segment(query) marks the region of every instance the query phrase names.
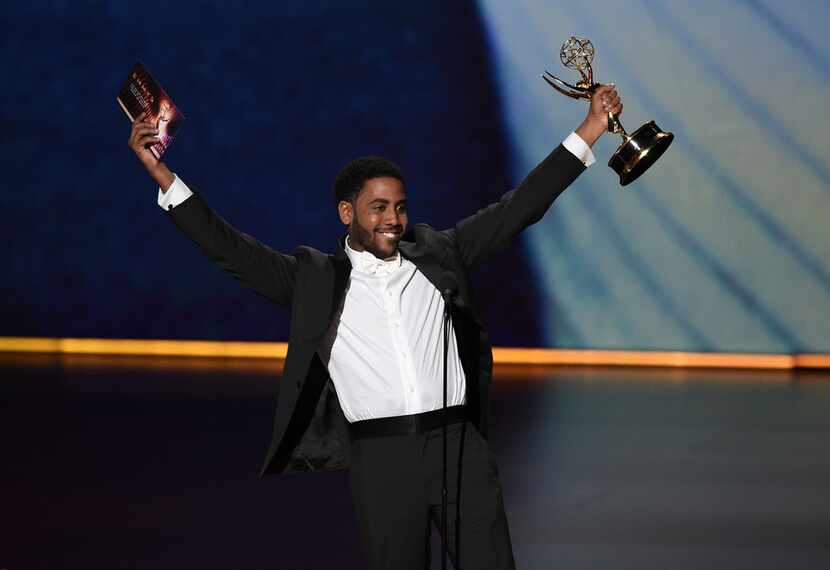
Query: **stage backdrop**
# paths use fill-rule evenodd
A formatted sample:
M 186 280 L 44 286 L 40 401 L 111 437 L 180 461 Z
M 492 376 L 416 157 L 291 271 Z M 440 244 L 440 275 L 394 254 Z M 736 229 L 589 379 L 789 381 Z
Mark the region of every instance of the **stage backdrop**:
M 156 190 L 126 145 L 129 124 L 114 99 L 131 65 L 140 59 L 162 83 L 187 117 L 165 160 L 232 224 L 285 252 L 302 243 L 330 251 L 341 230 L 329 195 L 336 170 L 356 155 L 383 154 L 399 162 L 407 176 L 412 221 L 445 227 L 494 199 L 517 182 L 582 120 L 586 105 L 557 95 L 538 78 L 543 69 L 567 76 L 558 62 L 559 44 L 571 34 L 588 35 L 596 45 L 596 78 L 616 82 L 627 106 L 622 119 L 629 130 L 652 118 L 678 138 L 669 152 L 643 179 L 622 191 L 605 163 L 617 142 L 608 135 L 595 148 L 599 160 L 524 238 L 477 274 L 479 298 L 495 342 L 504 345 L 740 351 L 830 351 L 830 248 L 828 244 L 830 157 L 826 143 L 830 47 L 822 29 L 830 14 L 823 3 L 722 2 L 430 2 L 317 2 L 247 3 L 243 9 L 216 2 L 180 3 L 152 10 L 125 3 L 10 3 L 3 8 L 2 64 L 7 76 L 2 96 L 3 226 L 2 335 L 286 340 L 288 313 L 249 293 L 208 263 L 155 206 Z
M 595 149 L 599 164 L 578 180 L 546 218 L 526 234 L 525 243 L 540 287 L 546 346 L 620 347 L 734 351 L 830 351 L 830 147 L 825 140 L 830 129 L 830 44 L 826 30 L 830 9 L 826 2 L 720 1 L 597 1 L 569 2 L 481 0 L 512 153 L 512 175 L 515 181 L 545 153 L 550 133 L 566 130 L 573 122 L 573 108 L 584 104 L 559 95 L 537 77 L 544 68 L 574 83 L 579 75 L 559 63 L 559 45 L 572 34 L 590 38 L 595 48 L 595 80 L 616 83 L 624 100 L 623 124 L 630 131 L 651 119 L 677 137 L 669 151 L 644 177 L 622 190 L 615 174 L 604 165 L 621 139 L 607 135 Z

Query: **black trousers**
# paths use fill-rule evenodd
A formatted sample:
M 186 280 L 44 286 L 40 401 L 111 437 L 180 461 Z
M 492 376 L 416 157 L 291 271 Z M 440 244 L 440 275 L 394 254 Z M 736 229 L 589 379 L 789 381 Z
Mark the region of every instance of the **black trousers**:
M 351 449 L 351 485 L 355 508 L 372 570 L 425 570 L 430 562 L 430 520 L 440 531 L 442 496 L 442 429 L 437 427 L 422 434 L 363 438 L 352 441 Z M 461 422 L 448 427 L 448 548 L 454 569 L 499 570 L 515 568 L 496 464 L 489 446 L 471 422 Z

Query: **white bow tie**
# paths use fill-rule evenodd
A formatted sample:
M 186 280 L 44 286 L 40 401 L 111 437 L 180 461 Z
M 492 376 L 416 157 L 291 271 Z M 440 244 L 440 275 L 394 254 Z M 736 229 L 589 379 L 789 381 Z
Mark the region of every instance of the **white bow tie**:
M 390 260 L 382 260 L 367 252 L 360 252 L 359 259 L 360 270 L 370 275 L 383 276 L 391 275 L 394 271 L 400 267 L 400 254 L 397 254 L 395 258 Z
M 400 251 L 397 252 L 394 258 L 387 260 L 383 260 L 376 257 L 371 253 L 367 251 L 355 251 L 350 245 L 348 236 L 346 237 L 345 244 L 345 249 L 354 267 L 362 272 L 370 275 L 385 276 L 389 276 L 402 265 Z

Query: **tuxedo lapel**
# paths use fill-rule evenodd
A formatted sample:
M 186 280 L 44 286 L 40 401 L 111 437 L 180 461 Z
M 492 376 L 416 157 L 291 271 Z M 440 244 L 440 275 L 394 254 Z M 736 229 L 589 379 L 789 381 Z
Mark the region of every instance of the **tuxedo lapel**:
M 333 257 L 334 278 L 332 302 L 328 321 L 330 322 L 340 307 L 345 293 L 352 267 L 343 247 L 345 238 L 341 238 L 338 242 L 338 246 Z
M 406 242 L 401 241 L 398 247 L 404 257 L 415 264 L 419 271 L 440 291 L 443 285 L 442 280 L 447 273 L 452 273 L 456 278 L 456 282 L 460 282 L 459 275 L 461 269 L 454 265 L 451 253 L 447 250 L 432 251 L 420 243 Z M 462 291 L 457 291 L 454 300 L 455 306 L 464 311 L 469 311 L 469 304 Z M 478 322 L 478 316 L 471 313 L 474 319 Z
M 398 246 L 403 257 L 415 264 L 424 276 L 438 289 L 443 275 L 446 271 L 452 269 L 442 267 L 441 261 L 422 244 L 401 241 Z

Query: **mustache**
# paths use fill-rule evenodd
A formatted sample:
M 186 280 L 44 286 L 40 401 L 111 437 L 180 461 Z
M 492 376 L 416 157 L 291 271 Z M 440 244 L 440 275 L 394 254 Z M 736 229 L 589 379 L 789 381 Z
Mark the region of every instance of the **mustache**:
M 374 231 L 378 232 L 395 232 L 402 233 L 403 229 L 402 225 L 398 225 L 396 226 L 390 226 L 379 228 L 378 228 Z

